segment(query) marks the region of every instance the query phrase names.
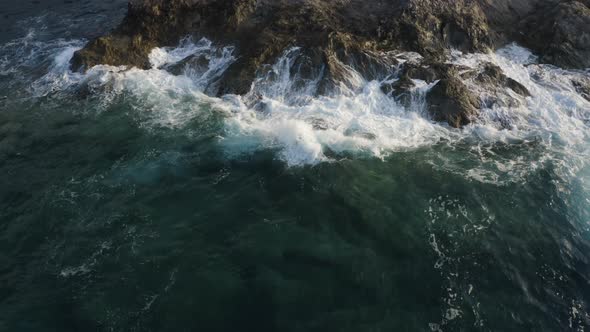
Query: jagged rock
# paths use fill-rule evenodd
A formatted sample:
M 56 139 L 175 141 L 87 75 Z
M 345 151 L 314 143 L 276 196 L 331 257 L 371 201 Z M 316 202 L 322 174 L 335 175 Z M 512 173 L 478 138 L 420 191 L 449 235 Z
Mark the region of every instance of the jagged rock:
M 541 55 L 541 61 L 567 68 L 590 68 L 590 1 L 549 1 L 546 5 L 541 7 L 533 14 L 528 17 L 523 25 L 522 30 L 527 32 L 528 36 L 521 36 L 520 40 L 527 46 L 532 48 Z
M 590 78 L 588 79 L 581 79 L 573 80 L 572 83 L 577 92 L 584 98 L 589 101 L 590 101 Z
M 205 73 L 209 68 L 211 60 L 212 59 L 204 54 L 200 54 L 196 55 L 191 55 L 180 61 L 171 65 L 166 66 L 165 69 L 169 72 L 175 75 L 179 75 L 184 73 L 188 70 L 192 70 L 196 73 Z
M 470 68 L 453 64 L 440 62 L 433 62 L 429 60 L 418 63 L 407 63 L 402 70 L 402 76 L 406 76 L 411 78 L 425 81 L 431 83 L 437 80 L 454 77 L 458 77 L 462 71 L 470 70 L 468 69 Z
M 202 17 L 206 14 L 213 14 L 213 10 L 207 11 L 208 6 L 218 1 L 184 0 L 130 0 L 127 15 L 121 25 L 108 35 L 91 41 L 85 48 L 75 53 L 71 61 L 73 70 L 83 70 L 99 64 L 118 65 L 128 65 L 140 68 L 149 68 L 148 55 L 154 47 L 175 45 L 179 39 L 197 27 Z
M 83 49 L 75 53 L 71 61 L 72 67 L 76 70 L 87 69 L 99 64 L 110 65 L 129 65 L 144 69 L 150 68 L 150 65 L 147 56 L 152 49 L 158 45 L 154 42 L 142 43 L 142 38 L 138 36 L 131 37 L 123 35 L 120 36 L 112 35 L 98 38 L 92 41 Z
M 428 106 L 428 111 L 435 121 L 439 121 L 446 122 L 453 127 L 458 128 L 470 123 L 477 116 L 477 111 L 481 105 L 481 101 L 462 81 L 462 74 L 471 72 L 470 68 L 453 64 L 433 62 L 427 60 L 418 63 L 414 62 L 406 62 L 402 68 L 399 79 L 391 84 L 386 84 L 382 86 L 382 91 L 393 96 L 400 103 L 405 106 L 409 106 L 412 101 L 411 89 L 415 86 L 413 79 L 417 79 L 429 83 L 438 82 L 428 93 L 426 99 Z
M 71 62 L 73 70 L 84 70 L 98 64 L 124 65 L 149 68 L 148 55 L 155 46 L 175 46 L 183 36 L 206 37 L 217 43 L 235 45 L 237 58 L 220 78 L 215 90 L 219 95 L 248 93 L 257 74 L 267 64 L 273 63 L 288 48 L 299 45 L 309 57 L 299 70 L 302 76 L 316 75 L 319 67 L 324 70 L 318 86 L 318 94 L 327 94 L 343 86 L 350 90 L 355 88 L 347 66 L 352 66 L 367 79 L 384 79 L 398 62 L 385 54 L 392 50 L 419 52 L 425 59 L 420 63 L 406 63 L 400 80 L 388 88 L 399 99 L 409 90 L 411 79 L 421 79 L 428 82 L 440 81 L 429 95 L 433 117 L 446 121 L 454 127 L 469 123 L 476 113 L 478 102 L 459 79 L 476 73 L 444 62 L 451 47 L 465 52 L 486 51 L 513 41 L 518 41 L 538 53 L 543 61 L 567 67 L 590 68 L 590 12 L 588 1 L 542 0 L 328 0 L 130 0 L 128 14 L 120 26 L 108 35 L 93 40 L 83 49 L 75 53 Z M 524 86 L 507 77 L 496 68 L 489 67 L 475 79 L 496 86 L 505 86 L 524 96 L 529 94 Z M 186 59 L 198 67 L 205 64 L 203 59 Z
M 505 87 L 509 88 L 516 93 L 520 95 L 525 97 L 529 97 L 530 93 L 527 88 L 515 80 L 506 76 L 503 72 L 501 68 L 491 63 L 485 63 L 483 70 L 475 79 L 482 84 L 483 84 L 498 88 L 499 87 Z
M 392 95 L 404 106 L 408 106 L 411 101 L 410 91 L 414 86 L 412 79 L 417 79 L 432 83 L 440 79 L 439 84 L 433 88 L 426 101 L 435 103 L 434 107 L 429 107 L 430 112 L 434 119 L 440 119 L 448 122 L 452 126 L 461 126 L 469 123 L 483 102 L 489 107 L 502 101 L 511 105 L 518 105 L 519 101 L 504 93 L 507 88 L 524 97 L 530 96 L 528 89 L 515 80 L 506 76 L 501 68 L 491 63 L 485 63 L 479 71 L 471 68 L 454 64 L 425 61 L 421 62 L 407 62 L 401 69 L 400 79 L 390 84 L 382 86 L 384 93 Z M 461 80 L 472 80 L 483 86 L 488 93 L 488 98 L 484 100 L 475 97 L 476 91 L 471 91 Z M 442 103 L 438 100 L 434 100 L 432 96 L 439 96 L 440 100 L 444 96 L 455 100 L 448 104 Z M 455 107 L 455 112 L 449 112 L 448 107 Z M 443 104 L 445 111 L 435 106 Z M 456 101 L 457 99 L 468 102 Z
M 411 100 L 411 95 L 410 91 L 415 85 L 412 80 L 415 79 L 424 81 L 428 83 L 432 83 L 438 80 L 447 79 L 458 79 L 461 75 L 462 72 L 469 70 L 469 68 L 453 64 L 446 63 L 432 62 L 427 60 L 420 62 L 406 62 L 403 66 L 400 73 L 400 78 L 391 84 L 384 84 L 382 87 L 382 91 L 393 96 L 404 106 L 408 106 Z
M 130 0 L 128 14 L 123 23 L 109 35 L 92 41 L 82 50 L 76 53 L 72 61 L 73 68 L 78 70 L 98 64 L 129 65 L 145 68 L 149 66 L 147 55 L 154 46 L 173 46 L 180 37 L 189 34 L 207 37 L 237 44 L 241 56 L 231 72 L 236 75 L 237 84 L 229 84 L 227 90 L 242 90 L 243 81 L 248 81 L 258 64 L 270 62 L 288 45 L 329 48 L 335 34 L 351 37 L 343 43 L 351 43 L 363 50 L 380 50 L 401 49 L 418 52 L 433 59 L 441 59 L 449 46 L 465 51 L 483 51 L 517 38 L 539 50 L 543 50 L 545 43 L 536 43 L 537 35 L 545 37 L 545 32 L 536 33 L 535 17 L 549 23 L 540 26 L 557 27 L 545 59 L 558 63 L 567 63 L 571 65 L 588 66 L 588 51 L 590 43 L 588 36 L 588 6 L 576 1 L 559 4 L 559 0 L 497 0 L 492 2 L 485 0 L 394 0 L 390 1 L 364 0 L 335 1 L 331 0 Z M 524 17 L 529 17 L 526 21 L 525 30 L 517 24 Z
M 471 123 L 476 116 L 480 105 L 480 101 L 478 97 L 471 92 L 469 90 L 462 81 L 457 78 L 452 77 L 441 79 L 430 91 L 427 96 L 428 108 L 431 115 L 435 121 L 447 122 L 452 127 L 458 128 Z
M 410 106 L 412 98 L 411 89 L 415 87 L 415 85 L 411 78 L 407 75 L 403 75 L 397 80 L 389 84 L 383 84 L 380 89 L 387 95 L 389 95 L 395 98 L 397 102 L 406 107 Z
M 486 16 L 477 1 L 470 1 L 458 0 L 454 1 L 432 0 L 414 0 L 408 1 L 406 9 L 394 24 L 392 37 L 401 42 L 405 49 L 418 52 L 423 55 L 435 59 L 440 59 L 444 52 L 440 51 L 453 47 L 467 52 L 484 51 L 494 46 L 494 36 L 488 25 Z

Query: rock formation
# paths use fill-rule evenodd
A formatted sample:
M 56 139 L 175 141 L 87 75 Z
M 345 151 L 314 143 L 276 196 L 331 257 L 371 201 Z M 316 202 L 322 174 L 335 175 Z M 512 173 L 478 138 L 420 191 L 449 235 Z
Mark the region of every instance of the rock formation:
M 235 93 L 244 94 L 248 92 L 258 69 L 264 64 L 271 63 L 289 46 L 301 46 L 313 63 L 327 68 L 325 81 L 338 81 L 343 72 L 337 63 L 354 63 L 363 75 L 372 76 L 384 60 L 370 54 L 393 50 L 419 52 L 423 57 L 426 64 L 404 69 L 404 78 L 395 89 L 407 88 L 409 78 L 424 78 L 428 81 L 441 80 L 429 98 L 434 119 L 447 122 L 454 127 L 469 123 L 476 113 L 478 102 L 458 79 L 456 71 L 444 69 L 443 61 L 451 47 L 467 52 L 490 50 L 516 40 L 537 52 L 543 61 L 569 68 L 590 68 L 590 10 L 588 1 L 542 0 L 308 0 L 130 0 L 128 14 L 119 27 L 109 34 L 91 41 L 86 47 L 75 54 L 71 62 L 74 70 L 84 70 L 98 64 L 125 65 L 149 68 L 148 54 L 156 46 L 174 46 L 184 36 L 206 37 L 218 43 L 235 45 L 239 58 L 229 68 L 220 82 L 219 94 Z M 495 68 L 480 78 L 489 83 L 501 84 L 523 95 L 528 93 L 523 87 L 509 79 Z

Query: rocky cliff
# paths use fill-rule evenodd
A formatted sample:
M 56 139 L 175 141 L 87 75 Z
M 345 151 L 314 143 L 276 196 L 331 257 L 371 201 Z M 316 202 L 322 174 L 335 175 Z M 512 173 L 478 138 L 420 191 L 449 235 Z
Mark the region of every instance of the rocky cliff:
M 424 56 L 424 66 L 434 79 L 443 81 L 432 97 L 434 118 L 458 127 L 470 122 L 478 105 L 476 97 L 470 95 L 453 70 L 429 65 L 442 63 L 451 48 L 468 52 L 487 51 L 515 40 L 532 49 L 541 56 L 542 61 L 568 68 L 590 68 L 590 1 L 540 0 L 254 0 L 130 0 L 127 16 L 118 28 L 110 34 L 93 40 L 73 57 L 72 65 L 75 70 L 84 70 L 97 64 L 126 65 L 149 69 L 148 55 L 154 47 L 175 45 L 184 36 L 207 37 L 216 42 L 235 45 L 239 56 L 238 60 L 229 68 L 220 85 L 219 94 L 233 93 L 244 94 L 248 92 L 257 70 L 262 64 L 271 63 L 289 46 L 301 46 L 316 65 L 327 67 L 326 80 L 337 81 L 342 74 L 337 62 L 352 63 L 369 79 L 373 68 L 384 61 L 373 55 L 383 51 L 414 51 Z M 411 70 L 405 70 L 407 78 L 414 78 Z

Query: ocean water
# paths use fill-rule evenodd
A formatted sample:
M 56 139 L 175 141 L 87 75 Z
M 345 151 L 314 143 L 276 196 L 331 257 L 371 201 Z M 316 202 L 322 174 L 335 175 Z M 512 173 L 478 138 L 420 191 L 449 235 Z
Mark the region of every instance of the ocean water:
M 107 1 L 48 1 L 1 5 L 4 27 L 0 32 L 0 331 L 571 331 L 590 329 L 590 103 L 577 93 L 572 82 L 590 75 L 588 71 L 569 71 L 538 63 L 534 54 L 518 45 L 508 45 L 492 54 L 452 54 L 447 61 L 476 69 L 491 61 L 531 91 L 527 99 L 508 91 L 487 91 L 468 79 L 464 82 L 480 93 L 485 106 L 477 123 L 460 130 L 430 120 L 424 108 L 424 94 L 434 85 L 418 81 L 406 108 L 382 92 L 381 86 L 397 79 L 397 66 L 369 81 L 346 63 L 347 79 L 328 96 L 317 97 L 322 69 L 312 72 L 299 70 L 306 57 L 301 48 L 291 48 L 275 63 L 262 68 L 248 95 L 215 97 L 219 75 L 240 55 L 231 45 L 216 45 L 207 40 L 184 39 L 177 47 L 154 49 L 150 57 L 153 70 L 100 66 L 81 74 L 69 71 L 70 56 L 89 39 L 106 32 L 123 18 L 126 0 Z M 188 55 L 203 59 L 201 67 L 179 65 Z M 419 54 L 385 54 L 403 61 L 415 61 Z

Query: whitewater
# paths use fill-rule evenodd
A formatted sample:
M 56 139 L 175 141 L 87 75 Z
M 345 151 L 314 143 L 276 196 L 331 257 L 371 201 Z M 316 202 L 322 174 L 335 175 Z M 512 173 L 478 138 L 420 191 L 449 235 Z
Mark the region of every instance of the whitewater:
M 154 48 L 149 57 L 151 70 L 100 65 L 81 73 L 70 70 L 70 59 L 87 41 L 82 38 L 47 37 L 47 28 L 34 27 L 22 36 L 0 45 L 0 168 L 4 185 L 0 214 L 2 238 L 6 240 L 6 272 L 7 300 L 0 308 L 9 313 L 8 326 L 23 327 L 30 316 L 42 326 L 55 317 L 69 317 L 73 307 L 81 326 L 118 330 L 143 330 L 159 324 L 155 317 L 167 317 L 168 326 L 180 328 L 189 323 L 228 327 L 209 308 L 245 320 L 272 314 L 287 328 L 294 316 L 308 330 L 334 324 L 334 317 L 348 317 L 355 328 L 419 328 L 441 331 L 461 329 L 501 330 L 515 328 L 585 330 L 590 323 L 588 284 L 590 233 L 590 101 L 581 96 L 574 82 L 590 78 L 590 70 L 568 70 L 541 63 L 528 49 L 513 43 L 489 53 L 450 52 L 447 62 L 478 73 L 490 62 L 528 89 L 531 97 L 523 97 L 508 89 L 485 90 L 468 74 L 462 81 L 481 98 L 483 106 L 475 122 L 460 129 L 431 120 L 426 108 L 426 94 L 437 84 L 417 80 L 405 107 L 382 87 L 398 80 L 403 63 L 421 60 L 419 53 L 376 54 L 399 62 L 370 81 L 349 63 L 338 64 L 346 69 L 345 80 L 326 95 L 319 92 L 323 68 L 302 72 L 299 67 L 307 55 L 298 46 L 287 48 L 276 62 L 261 67 L 247 95 L 218 95 L 220 78 L 241 55 L 235 47 L 187 37 L 175 47 Z M 392 311 L 409 318 L 398 322 Z M 45 305 L 55 298 L 59 305 Z
M 476 69 L 486 62 L 496 64 L 510 77 L 524 85 L 531 93 L 531 97 L 522 97 L 508 89 L 495 96 L 498 100 L 483 108 L 476 122 L 460 130 L 432 121 L 425 110 L 425 94 L 435 85 L 414 79 L 410 108 L 405 108 L 381 90 L 382 84 L 396 81 L 400 68 L 393 65 L 382 81 L 368 81 L 347 64 L 348 76 L 337 93 L 327 96 L 317 96 L 320 69 L 317 79 L 302 78 L 293 68 L 298 56 L 303 56 L 298 48 L 287 49 L 279 60 L 255 80 L 246 96 L 227 95 L 220 98 L 214 97 L 217 80 L 238 56 L 233 47 L 217 45 L 206 39 L 196 41 L 186 38 L 176 48 L 155 48 L 150 55 L 151 70 L 97 65 L 84 74 L 70 72 L 69 61 L 73 53 L 83 45 L 83 41 L 60 41 L 46 45 L 32 45 L 19 51 L 30 55 L 19 60 L 22 64 L 49 53 L 52 63 L 48 73 L 34 82 L 31 88 L 34 96 L 61 95 L 84 89 L 100 94 L 105 106 L 117 96 L 127 94 L 138 100 L 141 105 L 140 124 L 147 129 L 162 127 L 181 129 L 204 112 L 220 112 L 224 118 L 224 128 L 218 138 L 219 145 L 230 157 L 262 149 L 275 149 L 278 157 L 290 166 L 301 166 L 333 161 L 346 155 L 385 158 L 392 153 L 439 144 L 466 145 L 477 151 L 493 149 L 498 144 L 518 145 L 541 144 L 547 152 L 540 160 L 517 160 L 504 164 L 498 161 L 494 171 L 473 168 L 466 174 L 482 181 L 503 178 L 509 173 L 520 174 L 540 163 L 556 159 L 572 175 L 585 171 L 589 153 L 590 102 L 577 93 L 573 81 L 589 76 L 589 71 L 570 71 L 547 65 L 537 64 L 537 59 L 530 51 L 515 44 L 509 45 L 491 54 L 464 54 L 454 51 L 447 62 Z M 190 56 L 207 58 L 207 67 L 195 69 L 184 63 L 178 76 L 165 70 Z M 421 58 L 418 54 L 394 54 L 402 62 Z M 465 80 L 484 100 L 488 92 L 478 87 L 476 83 Z M 15 65 L 4 65 L 3 73 L 14 69 Z M 27 45 L 29 36 L 17 43 Z M 479 162 L 486 164 L 483 156 Z

